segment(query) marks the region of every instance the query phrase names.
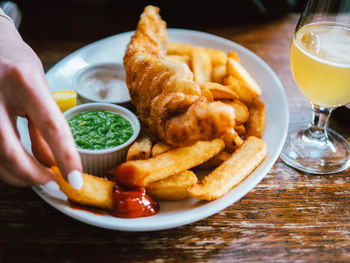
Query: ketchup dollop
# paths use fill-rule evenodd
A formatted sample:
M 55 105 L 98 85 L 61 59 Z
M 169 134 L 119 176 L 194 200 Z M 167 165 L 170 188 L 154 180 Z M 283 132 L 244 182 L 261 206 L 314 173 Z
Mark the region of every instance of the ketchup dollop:
M 149 216 L 156 214 L 159 210 L 159 203 L 152 199 L 152 197 L 147 194 L 144 188 L 138 187 L 127 187 L 129 188 L 122 187 L 117 184 L 116 183 L 113 190 L 114 204 L 114 208 L 110 215 L 117 217 L 130 218 L 144 217 Z
M 150 216 L 156 214 L 159 210 L 159 203 L 153 199 L 150 195 L 147 194 L 145 189 L 140 187 L 132 186 L 121 186 L 116 179 L 115 174 L 116 169 L 114 168 L 108 171 L 99 176 L 106 180 L 115 182 L 116 183 L 113 189 L 114 208 L 111 214 L 112 216 L 126 218 L 133 218 Z

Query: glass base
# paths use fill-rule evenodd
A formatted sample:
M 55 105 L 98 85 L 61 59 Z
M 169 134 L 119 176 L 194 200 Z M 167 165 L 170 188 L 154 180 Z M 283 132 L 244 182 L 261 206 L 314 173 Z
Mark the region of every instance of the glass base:
M 344 170 L 350 166 L 350 145 L 341 135 L 331 129 L 327 129 L 328 136 L 323 136 L 323 132 L 319 131 L 315 133 L 318 138 L 310 137 L 308 131 L 310 124 L 304 123 L 293 123 L 289 125 L 289 130 L 284 147 L 280 155 L 281 159 L 288 165 L 302 171 L 313 174 L 330 174 L 339 172 Z

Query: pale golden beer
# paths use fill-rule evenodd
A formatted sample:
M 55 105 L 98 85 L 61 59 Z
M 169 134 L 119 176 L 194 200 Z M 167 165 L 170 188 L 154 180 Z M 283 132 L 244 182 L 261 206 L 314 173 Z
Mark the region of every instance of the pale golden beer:
M 300 28 L 296 33 L 292 41 L 290 51 L 291 66 L 294 78 L 298 86 L 304 95 L 312 102 L 317 105 L 325 107 L 336 107 L 344 105 L 350 102 L 350 26 L 332 23 L 313 23 Z
M 290 59 L 293 76 L 297 85 L 305 97 L 311 102 L 312 112 L 312 122 L 297 121 L 289 124 L 288 132 L 284 146 L 280 155 L 281 159 L 287 164 L 306 173 L 319 174 L 328 174 L 337 173 L 350 167 L 350 144 L 342 135 L 328 127 L 330 116 L 333 110 L 343 105 L 350 103 L 350 0 L 308 0 L 296 26 L 292 39 L 290 49 Z M 291 108 L 291 113 L 297 112 L 295 108 Z

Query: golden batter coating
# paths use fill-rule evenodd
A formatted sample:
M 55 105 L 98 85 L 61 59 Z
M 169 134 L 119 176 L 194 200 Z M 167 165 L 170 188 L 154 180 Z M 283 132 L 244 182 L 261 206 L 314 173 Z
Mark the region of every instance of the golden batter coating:
M 165 59 L 167 40 L 166 24 L 159 15 L 159 8 L 152 6 L 147 6 L 141 15 L 136 31 L 127 47 L 123 61 L 126 72 L 126 83 L 128 87 L 132 103 L 136 106 L 140 119 L 150 130 L 153 135 L 169 144 L 179 146 L 192 144 L 199 140 L 209 140 L 220 136 L 234 126 L 234 113 L 232 108 L 220 102 L 207 102 L 206 98 L 201 96 L 200 86 L 194 80 L 193 74 L 185 63 L 172 62 Z

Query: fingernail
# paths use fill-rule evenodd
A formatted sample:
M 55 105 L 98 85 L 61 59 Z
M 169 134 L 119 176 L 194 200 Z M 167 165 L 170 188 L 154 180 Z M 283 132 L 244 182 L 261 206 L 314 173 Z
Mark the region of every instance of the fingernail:
M 45 185 L 44 183 L 44 187 L 45 187 L 49 190 L 55 192 L 59 191 L 60 189 L 58 185 L 55 181 L 51 181 L 47 182 Z
M 83 178 L 81 172 L 77 170 L 74 170 L 68 174 L 68 181 L 69 183 L 73 188 L 78 190 L 82 188 L 83 186 Z

